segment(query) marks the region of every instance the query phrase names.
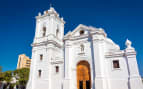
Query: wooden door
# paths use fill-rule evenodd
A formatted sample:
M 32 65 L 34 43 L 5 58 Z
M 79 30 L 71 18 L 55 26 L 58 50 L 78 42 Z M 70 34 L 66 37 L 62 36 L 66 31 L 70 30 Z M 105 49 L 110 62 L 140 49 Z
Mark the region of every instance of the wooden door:
M 77 89 L 90 89 L 91 87 L 91 82 L 90 69 L 89 63 L 85 61 L 82 61 L 78 63 L 77 68 Z

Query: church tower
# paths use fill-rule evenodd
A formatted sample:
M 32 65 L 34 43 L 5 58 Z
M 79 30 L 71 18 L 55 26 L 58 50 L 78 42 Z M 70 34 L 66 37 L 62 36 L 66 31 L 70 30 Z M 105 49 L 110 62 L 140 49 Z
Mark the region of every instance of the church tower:
M 64 27 L 64 22 L 63 18 L 60 18 L 58 13 L 57 13 L 53 7 L 50 7 L 50 9 L 46 11 L 45 10 L 43 16 L 40 12 L 36 18 L 36 29 L 35 34 L 34 41 L 32 45 L 32 61 L 30 71 L 30 75 L 28 83 L 26 89 L 62 89 L 62 80 L 64 76 L 64 58 L 63 49 L 64 49 L 63 45 Z

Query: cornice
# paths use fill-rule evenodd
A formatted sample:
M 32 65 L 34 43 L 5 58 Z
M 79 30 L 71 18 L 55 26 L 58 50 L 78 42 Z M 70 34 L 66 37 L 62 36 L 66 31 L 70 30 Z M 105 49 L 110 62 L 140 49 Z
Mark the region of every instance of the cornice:
M 133 47 L 131 48 L 127 48 L 124 50 L 125 54 L 125 56 L 129 56 L 136 55 L 136 52 L 134 48 Z
M 71 41 L 74 41 L 74 40 L 85 39 L 85 38 L 91 38 L 91 36 L 94 36 L 94 35 L 104 35 L 103 33 L 93 32 L 90 35 L 89 34 L 79 35 L 79 36 L 66 36 L 66 37 L 64 37 L 64 40 L 71 40 Z M 97 40 L 98 38 L 96 39 L 95 40 Z M 104 36 L 104 37 L 106 37 Z M 100 39 L 100 38 L 99 38 Z M 94 39 L 93 40 L 94 40 Z
M 57 42 L 53 40 L 46 40 L 48 41 L 44 41 L 39 43 L 34 43 L 30 45 L 33 47 L 42 46 L 50 44 L 54 44 L 56 46 L 60 48 L 64 47 L 63 46 Z
M 136 51 L 125 52 L 127 51 L 123 50 L 120 50 L 122 51 L 117 51 L 107 52 L 105 55 L 105 57 L 109 58 L 118 57 L 125 57 L 136 56 Z
M 51 16 L 52 17 L 56 17 L 56 19 L 60 21 L 64 24 L 65 24 L 65 21 L 63 20 L 64 19 L 57 16 L 48 15 L 44 15 L 42 16 L 36 16 L 36 18 L 37 20 L 46 18 L 47 17 Z
M 54 61 L 51 61 L 51 64 L 63 64 L 65 62 L 58 60 Z
M 71 40 L 72 41 L 82 39 L 90 37 L 86 34 L 84 35 L 77 36 L 69 37 L 64 37 L 64 40 Z
M 124 51 L 116 51 L 112 52 L 106 52 L 105 55 L 106 59 L 107 58 L 120 57 L 122 57 L 124 56 Z
M 131 56 L 136 55 L 136 54 L 135 50 L 134 52 L 125 52 L 125 56 Z
M 47 36 L 43 37 L 35 37 L 35 40 L 38 39 L 46 38 L 49 39 L 47 38 L 53 36 L 51 37 L 56 38 L 56 40 L 61 41 L 62 41 L 62 40 L 58 38 L 58 37 L 53 34 L 48 34 Z

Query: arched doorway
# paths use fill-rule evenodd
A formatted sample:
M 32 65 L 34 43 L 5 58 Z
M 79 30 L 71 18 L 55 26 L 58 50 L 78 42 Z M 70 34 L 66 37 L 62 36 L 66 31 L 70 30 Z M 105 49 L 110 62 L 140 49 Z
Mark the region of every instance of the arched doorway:
M 86 61 L 80 61 L 77 65 L 77 89 L 91 89 L 91 79 L 90 70 L 90 66 L 88 62 Z

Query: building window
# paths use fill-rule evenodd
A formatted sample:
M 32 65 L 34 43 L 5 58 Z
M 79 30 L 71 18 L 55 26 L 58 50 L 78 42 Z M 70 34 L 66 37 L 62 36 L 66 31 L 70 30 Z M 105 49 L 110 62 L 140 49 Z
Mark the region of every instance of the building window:
M 83 35 L 84 34 L 84 30 L 81 30 L 80 33 L 80 35 Z
M 39 70 L 38 69 L 39 75 L 38 73 L 39 77 L 41 77 L 41 72 L 43 71 Z
M 43 27 L 43 37 L 46 36 L 46 27 Z
M 114 60 L 113 63 L 113 67 L 116 68 L 120 68 L 119 61 L 120 60 Z
M 84 45 L 82 43 L 81 46 L 80 44 L 81 52 L 84 52 Z
M 43 60 L 43 55 L 41 53 L 40 58 L 40 60 Z
M 54 67 L 56 68 L 56 73 L 60 72 L 59 71 L 59 66 Z
M 57 27 L 56 33 L 56 37 L 58 37 L 59 31 L 59 29 Z
M 21 65 L 21 58 L 20 56 L 19 65 L 19 69 Z

